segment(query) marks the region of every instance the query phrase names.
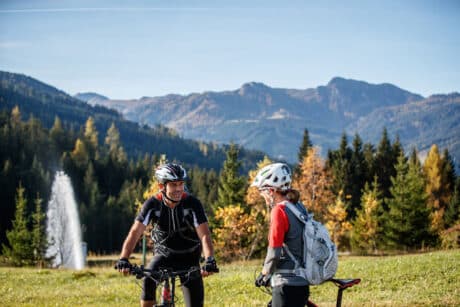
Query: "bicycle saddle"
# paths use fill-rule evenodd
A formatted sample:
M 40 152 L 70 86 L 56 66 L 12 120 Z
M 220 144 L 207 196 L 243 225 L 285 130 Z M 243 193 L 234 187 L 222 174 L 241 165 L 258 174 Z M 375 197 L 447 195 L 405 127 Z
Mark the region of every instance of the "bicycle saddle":
M 342 289 L 345 289 L 351 287 L 360 283 L 361 281 L 362 280 L 358 278 L 356 279 L 337 279 L 333 278 L 329 280 L 329 281 L 333 282 L 336 286 Z

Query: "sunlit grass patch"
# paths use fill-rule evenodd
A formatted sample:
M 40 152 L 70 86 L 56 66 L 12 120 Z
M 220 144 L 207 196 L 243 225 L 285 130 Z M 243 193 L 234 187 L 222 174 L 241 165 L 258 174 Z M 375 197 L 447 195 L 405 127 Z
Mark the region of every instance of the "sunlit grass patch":
M 358 277 L 362 279 L 362 283 L 344 292 L 343 306 L 460 306 L 460 293 L 458 289 L 460 285 L 460 250 L 421 254 L 378 257 L 341 257 L 339 263 L 338 278 Z M 0 268 L 0 280 L 1 306 L 138 306 L 141 283 L 132 276 L 122 276 L 110 265 L 106 267 L 93 267 L 80 271 L 27 268 Z M 262 267 L 262 260 L 220 265 L 221 272 L 205 279 L 206 306 L 265 306 L 271 297 L 254 286 L 254 278 Z M 337 291 L 334 285 L 327 283 L 322 285 L 311 287 L 312 300 L 321 306 L 335 306 Z M 183 306 L 181 291 L 177 288 L 177 306 Z

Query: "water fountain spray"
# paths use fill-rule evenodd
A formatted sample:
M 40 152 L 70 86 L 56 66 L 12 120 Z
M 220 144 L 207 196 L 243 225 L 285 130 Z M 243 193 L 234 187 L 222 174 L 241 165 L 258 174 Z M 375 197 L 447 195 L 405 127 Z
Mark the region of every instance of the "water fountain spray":
M 70 179 L 63 171 L 57 171 L 53 182 L 50 200 L 48 204 L 47 215 L 47 237 L 49 245 L 45 256 L 53 258 L 52 263 L 53 267 L 62 267 L 79 270 L 84 268 L 84 259 L 82 250 L 81 227 L 73 190 Z

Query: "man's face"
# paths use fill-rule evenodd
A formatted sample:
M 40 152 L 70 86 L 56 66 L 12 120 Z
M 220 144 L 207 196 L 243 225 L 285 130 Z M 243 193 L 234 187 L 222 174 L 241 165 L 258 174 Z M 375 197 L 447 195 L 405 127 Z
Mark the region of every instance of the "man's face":
M 165 186 L 166 196 L 175 201 L 175 202 L 179 202 L 181 199 L 182 195 L 184 191 L 185 182 L 183 181 L 176 181 L 172 182 L 167 182 Z

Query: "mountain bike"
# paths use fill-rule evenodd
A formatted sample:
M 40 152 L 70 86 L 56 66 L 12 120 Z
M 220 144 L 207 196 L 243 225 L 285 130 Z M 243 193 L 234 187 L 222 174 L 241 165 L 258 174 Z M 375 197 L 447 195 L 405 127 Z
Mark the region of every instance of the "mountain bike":
M 186 270 L 174 270 L 170 268 L 160 268 L 157 270 L 146 269 L 143 265 L 139 266 L 133 264 L 130 269 L 130 274 L 135 275 L 137 279 L 146 278 L 150 278 L 156 282 L 160 287 L 160 304 L 154 306 L 161 307 L 174 307 L 176 302 L 175 291 L 176 281 L 177 277 L 182 278 L 184 284 L 186 282 L 191 278 L 198 277 L 201 273 L 200 267 L 194 266 Z
M 354 279 L 339 279 L 333 278 L 328 280 L 328 282 L 332 282 L 333 284 L 337 286 L 338 290 L 336 302 L 336 307 L 341 307 L 342 301 L 343 291 L 356 285 L 360 283 L 361 279 L 358 278 Z M 308 299 L 304 306 L 311 307 L 319 307 L 309 299 Z M 271 307 L 271 299 L 270 301 L 267 306 L 267 307 Z M 269 290 L 265 293 L 270 294 L 271 294 Z M 268 288 L 270 287 L 265 287 Z

